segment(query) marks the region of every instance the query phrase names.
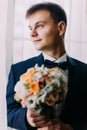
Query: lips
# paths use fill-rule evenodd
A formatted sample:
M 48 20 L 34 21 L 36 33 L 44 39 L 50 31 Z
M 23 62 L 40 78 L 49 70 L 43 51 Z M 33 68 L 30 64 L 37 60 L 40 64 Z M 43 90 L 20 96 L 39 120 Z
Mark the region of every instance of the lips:
M 35 43 L 39 43 L 37 42 L 41 41 L 41 39 L 37 39 L 32 41 Z

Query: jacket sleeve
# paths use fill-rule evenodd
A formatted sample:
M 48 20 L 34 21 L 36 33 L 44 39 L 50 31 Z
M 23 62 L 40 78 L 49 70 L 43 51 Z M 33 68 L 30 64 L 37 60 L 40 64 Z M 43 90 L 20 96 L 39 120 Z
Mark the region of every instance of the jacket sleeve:
M 15 76 L 13 69 L 13 66 L 12 66 L 10 71 L 9 76 L 7 87 L 6 95 L 7 107 L 7 118 L 8 126 L 16 129 L 23 130 L 36 130 L 36 128 L 30 126 L 27 121 L 26 116 L 26 111 L 27 111 L 26 109 L 21 107 L 20 103 L 17 103 L 14 99 L 14 85 L 15 85 L 17 81 L 14 79 L 16 79 Z

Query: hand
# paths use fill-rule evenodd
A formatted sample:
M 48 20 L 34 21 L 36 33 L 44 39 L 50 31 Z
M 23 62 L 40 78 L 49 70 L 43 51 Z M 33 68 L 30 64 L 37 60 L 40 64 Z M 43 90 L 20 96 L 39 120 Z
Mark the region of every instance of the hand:
M 36 129 L 38 130 L 63 130 L 59 128 L 61 127 L 58 125 L 48 125 L 50 126 L 45 126 L 41 128 Z M 67 129 L 66 128 L 66 130 L 67 130 Z
M 50 120 L 48 125 L 45 124 L 45 126 L 41 128 L 36 129 L 39 130 L 73 130 L 70 125 L 62 123 L 59 119 L 53 119 L 51 122 Z
M 27 109 L 27 113 L 26 114 L 27 120 L 30 125 L 34 127 L 43 127 L 45 125 L 47 118 L 44 116 L 39 115 L 34 109 Z

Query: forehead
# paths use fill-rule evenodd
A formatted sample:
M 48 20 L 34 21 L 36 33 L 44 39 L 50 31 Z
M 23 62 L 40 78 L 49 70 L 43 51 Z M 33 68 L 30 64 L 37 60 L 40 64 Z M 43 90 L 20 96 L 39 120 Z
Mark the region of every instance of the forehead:
M 29 23 L 30 25 L 38 23 L 40 21 L 50 21 L 50 22 L 54 20 L 52 19 L 49 11 L 45 10 L 40 10 L 38 11 L 37 11 L 29 16 Z

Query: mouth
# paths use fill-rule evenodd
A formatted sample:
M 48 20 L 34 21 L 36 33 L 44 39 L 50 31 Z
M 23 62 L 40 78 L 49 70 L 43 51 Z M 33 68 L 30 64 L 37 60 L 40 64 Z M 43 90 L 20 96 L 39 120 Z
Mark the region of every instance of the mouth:
M 38 40 L 34 40 L 33 43 L 37 43 L 41 41 L 41 39 L 36 39 Z

